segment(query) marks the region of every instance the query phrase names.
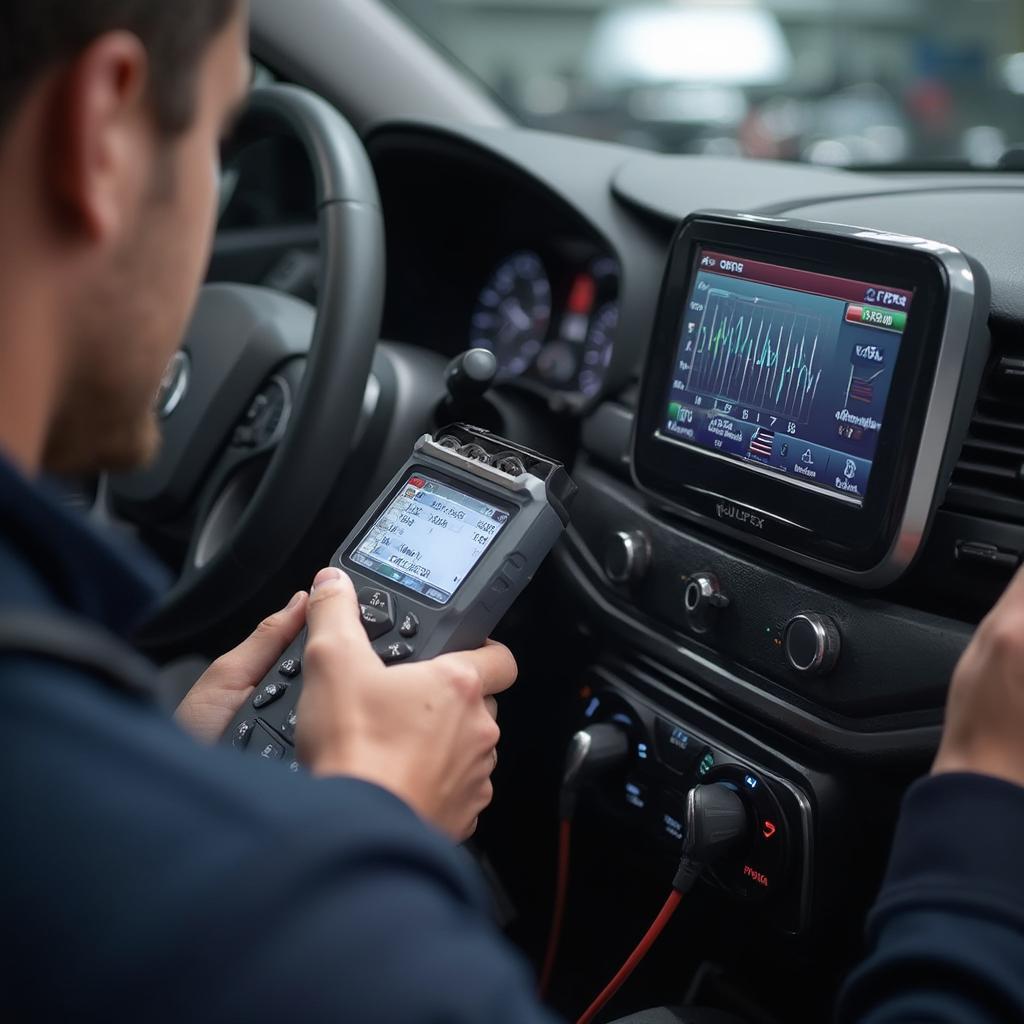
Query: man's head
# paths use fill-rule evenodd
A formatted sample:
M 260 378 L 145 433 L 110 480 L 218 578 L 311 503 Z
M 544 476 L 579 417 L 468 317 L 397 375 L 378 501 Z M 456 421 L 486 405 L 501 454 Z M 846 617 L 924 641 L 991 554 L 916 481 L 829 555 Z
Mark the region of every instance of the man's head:
M 47 468 L 69 471 L 127 467 L 147 459 L 158 443 L 152 404 L 163 371 L 184 332 L 205 268 L 216 212 L 219 145 L 246 93 L 249 78 L 245 0 L 2 0 L 0 14 L 0 294 L 8 305 L 48 296 L 47 309 L 24 310 L 19 322 L 35 325 L 38 361 L 46 363 L 48 415 L 37 449 Z M 8 372 L 7 353 L 27 340 L 0 334 L 0 377 Z M 34 365 L 27 376 L 36 380 L 40 368 Z

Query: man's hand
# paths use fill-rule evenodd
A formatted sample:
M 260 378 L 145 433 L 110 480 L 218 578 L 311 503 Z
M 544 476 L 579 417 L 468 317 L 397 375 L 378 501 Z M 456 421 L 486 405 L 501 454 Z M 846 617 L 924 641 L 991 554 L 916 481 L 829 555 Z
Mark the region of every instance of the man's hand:
M 955 670 L 947 704 L 944 734 L 933 769 L 933 773 L 968 772 L 990 775 L 1024 786 L 1024 625 L 1024 570 L 1021 570 L 987 617 L 983 620 Z
M 286 607 L 265 619 L 243 643 L 216 660 L 199 679 L 183 700 L 175 715 L 179 723 L 197 739 L 211 743 L 217 741 L 241 706 L 299 632 L 305 621 L 307 594 L 299 591 Z
M 426 819 L 459 841 L 474 831 L 477 817 L 492 800 L 491 775 L 495 765 L 499 732 L 493 695 L 513 685 L 517 670 L 512 654 L 503 646 L 492 642 L 477 651 L 447 654 L 430 661 L 385 667 L 374 651 L 363 628 L 353 583 L 339 569 L 329 568 L 317 575 L 307 608 L 308 634 L 303 662 L 304 682 L 298 710 L 297 743 L 301 760 L 317 775 L 354 775 L 390 790 Z

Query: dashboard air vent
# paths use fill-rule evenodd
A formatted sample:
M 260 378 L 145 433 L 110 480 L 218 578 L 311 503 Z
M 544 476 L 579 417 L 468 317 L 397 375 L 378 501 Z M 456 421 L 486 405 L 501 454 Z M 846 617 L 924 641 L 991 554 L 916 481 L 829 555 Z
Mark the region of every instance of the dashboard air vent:
M 1024 338 L 1011 345 L 1006 339 L 993 338 L 994 358 L 986 373 L 964 445 L 953 473 L 945 507 L 1003 520 L 1024 521 Z

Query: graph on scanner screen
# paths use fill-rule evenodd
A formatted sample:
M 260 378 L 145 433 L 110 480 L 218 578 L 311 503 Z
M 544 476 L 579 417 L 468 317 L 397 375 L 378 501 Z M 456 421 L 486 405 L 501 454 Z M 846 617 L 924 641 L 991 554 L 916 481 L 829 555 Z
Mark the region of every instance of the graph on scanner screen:
M 819 346 L 821 331 L 821 318 L 787 304 L 744 297 L 720 288 L 708 288 L 700 321 L 689 321 L 685 328 L 690 336 L 692 354 L 686 384 L 687 390 L 805 423 L 811 416 L 821 375 Z

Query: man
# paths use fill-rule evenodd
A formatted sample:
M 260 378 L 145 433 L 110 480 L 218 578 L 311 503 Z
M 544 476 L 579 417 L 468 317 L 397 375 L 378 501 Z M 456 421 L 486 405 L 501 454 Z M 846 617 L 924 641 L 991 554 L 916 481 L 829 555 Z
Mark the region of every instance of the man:
M 3 822 L 3 1009 L 8 1019 L 117 1022 L 226 1021 L 528 1023 L 548 1020 L 532 996 L 533 980 L 489 924 L 478 883 L 451 841 L 468 835 L 489 799 L 497 731 L 493 696 L 514 681 L 515 662 L 501 646 L 384 670 L 362 631 L 351 583 L 336 570 L 324 570 L 310 595 L 300 594 L 209 670 L 186 699 L 175 724 L 83 668 L 0 652 L 6 775 L 0 797 Z M 36 480 L 43 471 L 84 472 L 144 462 L 157 442 L 151 404 L 163 368 L 181 335 L 200 281 L 214 223 L 218 142 L 245 94 L 248 75 L 244 6 L 234 0 L 4 0 L 0 17 L 0 609 L 74 614 L 125 634 L 150 597 L 141 567 L 66 513 Z M 876 952 L 850 988 L 845 1013 L 873 1021 L 920 1020 L 990 1021 L 1024 1017 L 1019 929 L 1024 900 L 1013 854 L 1024 848 L 1024 680 L 1018 668 L 1024 639 L 1024 580 L 1018 580 L 982 629 L 957 674 L 938 772 L 909 797 L 889 885 L 878 910 Z M 194 742 L 213 741 L 304 622 L 310 627 L 297 742 L 309 776 L 254 770 L 228 751 Z M 939 977 L 922 969 L 937 961 L 949 968 Z M 1003 840 L 991 842 L 991 814 Z
M 501 645 L 385 670 L 361 627 L 353 587 L 338 569 L 325 569 L 310 596 L 300 594 L 209 670 L 186 699 L 177 720 L 200 740 L 213 741 L 305 622 L 309 628 L 297 745 L 312 778 L 254 770 L 227 750 L 201 746 L 152 708 L 73 666 L 0 652 L 0 681 L 9 732 L 7 785 L 3 787 L 3 1011 L 6 1019 L 126 1021 L 544 1021 L 527 971 L 489 923 L 479 883 L 452 841 L 465 838 L 490 799 L 497 738 L 494 696 L 515 680 L 515 661 Z M 44 470 L 75 473 L 136 465 L 151 456 L 158 438 L 151 406 L 164 367 L 180 340 L 203 275 L 215 219 L 219 145 L 248 89 L 247 12 L 241 0 L 6 0 L 0 10 L 0 591 L 3 608 L 72 613 L 124 634 L 151 599 L 139 567 L 71 517 L 34 480 Z

